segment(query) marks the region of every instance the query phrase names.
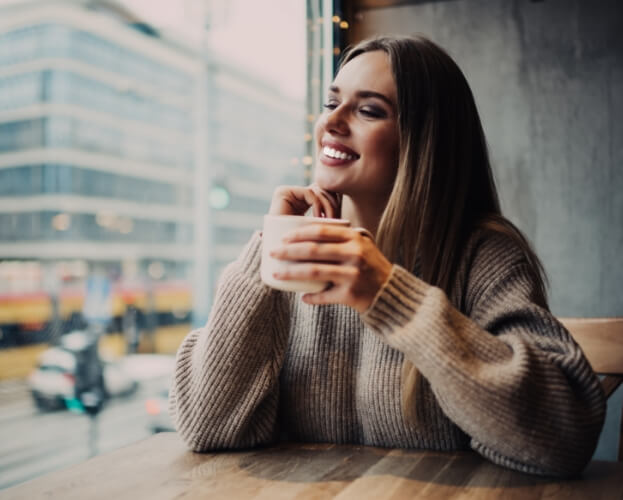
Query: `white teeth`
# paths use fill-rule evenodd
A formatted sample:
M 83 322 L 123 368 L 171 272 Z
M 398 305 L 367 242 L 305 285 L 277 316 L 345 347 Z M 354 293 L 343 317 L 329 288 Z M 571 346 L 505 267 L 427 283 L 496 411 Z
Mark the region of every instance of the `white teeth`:
M 323 153 L 327 156 L 335 159 L 348 160 L 352 160 L 357 159 L 355 155 L 348 154 L 346 153 L 324 145 L 323 149 Z

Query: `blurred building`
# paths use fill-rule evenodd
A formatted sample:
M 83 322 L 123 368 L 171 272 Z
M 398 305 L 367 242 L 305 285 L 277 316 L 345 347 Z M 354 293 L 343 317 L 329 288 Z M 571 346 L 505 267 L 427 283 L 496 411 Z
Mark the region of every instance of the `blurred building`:
M 218 276 L 224 265 L 235 257 L 254 231 L 261 228 L 263 215 L 267 213 L 274 188 L 281 184 L 301 185 L 304 181 L 305 109 L 303 103 L 293 102 L 278 91 L 237 68 L 231 66 L 214 54 L 209 58 L 207 104 L 211 189 L 209 195 L 212 210 L 211 239 L 214 245 L 212 276 Z
M 189 56 L 165 46 L 159 40 L 99 12 L 86 10 L 79 2 L 37 2 L 23 3 L 2 15 L 0 42 L 0 232 L 0 255 L 5 258 L 60 259 L 72 258 L 113 261 L 126 259 L 183 261 L 189 254 L 188 247 L 192 242 L 192 226 L 188 208 L 192 206 L 193 134 L 192 110 L 197 63 Z
M 303 182 L 304 106 L 280 96 L 276 90 L 209 54 L 207 47 L 192 48 L 162 35 L 117 1 L 25 1 L 0 9 L 0 333 L 0 345 L 7 344 L 7 331 L 21 336 L 23 330 L 40 331 L 56 311 L 63 320 L 82 307 L 85 280 L 93 272 L 103 273 L 114 282 L 113 316 L 121 316 L 129 303 L 140 309 L 155 307 L 160 313 L 185 318 L 189 312 L 191 283 L 198 255 L 208 263 L 209 289 L 225 263 L 233 259 L 252 232 L 259 228 L 274 186 L 283 182 Z M 169 284 L 160 295 L 149 300 L 143 290 L 128 285 L 146 281 Z M 56 308 L 49 295 L 61 294 Z M 20 297 L 29 304 L 19 306 Z

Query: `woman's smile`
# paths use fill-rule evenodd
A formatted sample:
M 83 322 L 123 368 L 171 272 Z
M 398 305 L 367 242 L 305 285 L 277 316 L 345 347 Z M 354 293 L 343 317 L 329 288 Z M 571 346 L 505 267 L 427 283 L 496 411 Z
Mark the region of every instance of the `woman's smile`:
M 346 165 L 359 159 L 360 155 L 350 148 L 338 142 L 330 140 L 326 140 L 321 143 L 322 147 L 320 157 L 321 162 L 328 166 L 335 166 Z

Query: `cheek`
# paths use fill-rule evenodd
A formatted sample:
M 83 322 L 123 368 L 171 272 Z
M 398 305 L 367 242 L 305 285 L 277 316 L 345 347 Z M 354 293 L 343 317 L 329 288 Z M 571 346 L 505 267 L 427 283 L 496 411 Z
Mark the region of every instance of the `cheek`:
M 398 157 L 398 144 L 397 135 L 392 132 L 383 131 L 379 133 L 370 135 L 366 143 L 366 148 L 368 151 L 368 155 L 375 158 L 375 162 L 393 165 L 396 164 Z
M 314 136 L 316 141 L 320 140 L 325 127 L 325 122 L 326 122 L 324 113 L 323 115 L 322 113 L 316 121 L 314 127 Z
M 387 134 L 384 138 L 385 145 L 387 157 L 390 158 L 393 165 L 397 166 L 399 155 L 399 143 L 398 132 L 396 128 L 392 128 L 391 132 Z
M 379 185 L 388 186 L 393 185 L 397 171 L 399 156 L 399 149 L 397 137 L 397 133 L 393 132 L 383 131 L 383 133 L 377 134 L 369 144 L 371 147 L 370 152 L 374 151 L 375 162 L 374 176 Z

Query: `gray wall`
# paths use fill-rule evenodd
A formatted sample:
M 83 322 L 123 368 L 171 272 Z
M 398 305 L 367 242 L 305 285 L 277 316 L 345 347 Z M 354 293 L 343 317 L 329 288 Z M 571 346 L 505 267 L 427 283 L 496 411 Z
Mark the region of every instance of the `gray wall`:
M 392 33 L 409 34 L 418 32 L 428 36 L 448 50 L 462 68 L 473 89 L 487 136 L 505 213 L 522 229 L 535 246 L 550 278 L 550 305 L 555 314 L 565 316 L 623 316 L 623 29 L 623 2 L 619 0 L 548 0 L 536 3 L 528 0 L 454 0 L 364 11 L 354 19 L 350 43 L 374 34 Z M 623 388 L 610 399 L 606 423 L 595 457 L 615 460 Z
M 373 34 L 392 33 L 423 33 L 448 50 L 463 70 L 473 89 L 487 136 L 505 214 L 522 229 L 535 246 L 550 278 L 550 303 L 554 314 L 568 316 L 623 316 L 623 33 L 623 3 L 619 0 L 548 0 L 536 3 L 528 0 L 454 0 L 364 11 L 353 24 L 351 42 Z

